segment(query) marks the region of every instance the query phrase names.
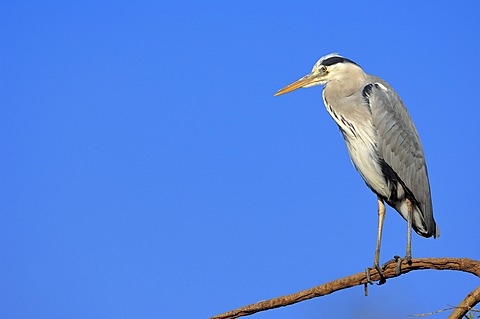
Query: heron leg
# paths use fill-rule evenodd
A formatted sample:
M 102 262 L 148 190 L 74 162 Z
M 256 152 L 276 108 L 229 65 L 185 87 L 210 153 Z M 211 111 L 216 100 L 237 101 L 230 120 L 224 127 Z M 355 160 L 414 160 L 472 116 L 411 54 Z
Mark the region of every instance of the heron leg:
M 386 213 L 385 214 L 386 210 L 383 200 L 379 197 L 377 197 L 378 201 L 378 222 L 377 237 L 375 253 L 374 260 L 374 266 L 380 273 L 379 259 L 380 261 L 380 251 L 382 234 L 384 221 Z
M 407 226 L 407 241 L 406 254 L 405 258 L 410 265 L 412 257 L 411 248 L 412 226 L 413 214 L 413 207 L 411 201 L 408 199 L 406 199 L 407 211 L 408 211 Z
M 411 264 L 412 257 L 411 246 L 412 229 L 413 215 L 413 206 L 410 200 L 407 198 L 405 201 L 407 208 L 407 240 L 406 253 L 405 258 L 399 258 L 397 262 L 396 274 L 400 276 L 401 270 L 401 264 L 403 260 L 406 260 L 408 264 Z
M 383 275 L 383 271 L 379 264 L 380 256 L 380 251 L 382 234 L 384 221 L 386 213 L 386 209 L 383 200 L 377 196 L 378 204 L 378 220 L 377 237 L 375 253 L 374 259 L 374 263 L 373 267 L 377 270 L 381 278 L 379 284 L 383 284 L 386 281 Z M 366 270 L 367 281 L 370 283 L 374 283 L 370 278 L 370 270 L 368 267 Z

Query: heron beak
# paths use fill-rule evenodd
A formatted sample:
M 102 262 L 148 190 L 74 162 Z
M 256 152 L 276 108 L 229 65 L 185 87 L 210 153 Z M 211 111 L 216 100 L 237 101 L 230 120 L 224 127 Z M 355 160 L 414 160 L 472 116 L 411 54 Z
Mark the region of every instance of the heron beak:
M 318 74 L 311 73 L 303 77 L 292 83 L 281 89 L 273 95 L 278 96 L 283 94 L 288 93 L 299 88 L 301 88 L 311 86 L 312 83 L 317 79 L 318 75 Z

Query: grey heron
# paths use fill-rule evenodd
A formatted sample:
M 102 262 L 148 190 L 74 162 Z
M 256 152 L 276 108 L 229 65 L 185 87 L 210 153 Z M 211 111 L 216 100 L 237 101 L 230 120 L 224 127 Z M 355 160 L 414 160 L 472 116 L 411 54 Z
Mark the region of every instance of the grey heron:
M 344 138 L 352 163 L 370 189 L 377 195 L 378 205 L 378 226 L 374 265 L 384 281 L 382 272 L 379 265 L 381 240 L 386 208 L 384 202 L 396 210 L 407 222 L 407 242 L 405 259 L 411 263 L 411 239 L 412 227 L 419 236 L 437 238 L 440 233 L 433 216 L 430 188 L 425 157 L 419 135 L 407 110 L 399 96 L 388 83 L 378 77 L 366 74 L 358 64 L 337 54 L 329 54 L 319 59 L 310 73 L 278 91 L 275 96 L 287 93 L 296 89 L 324 85 L 322 96 L 326 109 L 338 126 Z M 370 271 L 367 267 L 367 278 Z

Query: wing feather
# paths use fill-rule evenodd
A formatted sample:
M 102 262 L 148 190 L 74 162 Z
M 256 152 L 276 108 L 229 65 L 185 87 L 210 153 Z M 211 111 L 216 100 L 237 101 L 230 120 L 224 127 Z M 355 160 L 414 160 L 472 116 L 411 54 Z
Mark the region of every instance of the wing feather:
M 377 132 L 377 144 L 379 154 L 398 176 L 409 192 L 417 203 L 421 214 L 421 219 L 425 224 L 427 231 L 427 237 L 432 235 L 436 236 L 436 225 L 433 216 L 430 188 L 426 163 L 422 146 L 418 133 L 408 112 L 402 101 L 396 93 L 387 83 L 379 79 L 366 91 L 366 96 L 372 115 L 372 123 Z

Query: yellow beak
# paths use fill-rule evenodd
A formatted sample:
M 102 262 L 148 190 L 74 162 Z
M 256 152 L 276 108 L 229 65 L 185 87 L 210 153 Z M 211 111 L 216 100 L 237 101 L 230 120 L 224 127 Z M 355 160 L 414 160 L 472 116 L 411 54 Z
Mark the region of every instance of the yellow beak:
M 303 77 L 292 83 L 281 89 L 273 95 L 278 96 L 283 94 L 288 93 L 299 88 L 305 87 L 308 86 L 314 82 L 317 77 L 317 74 L 315 74 L 311 73 Z

